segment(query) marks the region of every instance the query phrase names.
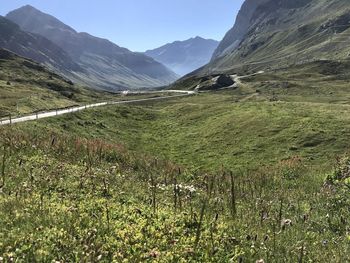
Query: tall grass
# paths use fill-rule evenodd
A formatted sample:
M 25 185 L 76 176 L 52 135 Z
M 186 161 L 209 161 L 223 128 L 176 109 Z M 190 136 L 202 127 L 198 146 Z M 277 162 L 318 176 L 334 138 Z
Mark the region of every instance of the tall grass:
M 302 160 L 290 159 L 276 165 L 245 173 L 222 169 L 216 173 L 203 171 L 191 171 L 167 161 L 128 152 L 123 146 L 98 140 L 90 140 L 62 134 L 33 132 L 27 133 L 14 128 L 0 130 L 1 144 L 1 168 L 2 184 L 0 199 L 0 255 L 5 262 L 17 261 L 32 262 L 39 261 L 140 262 L 144 261 L 173 262 L 346 262 L 349 252 L 349 210 L 350 198 L 348 190 L 347 162 L 339 163 L 334 173 L 329 176 L 313 174 L 311 170 L 305 170 Z

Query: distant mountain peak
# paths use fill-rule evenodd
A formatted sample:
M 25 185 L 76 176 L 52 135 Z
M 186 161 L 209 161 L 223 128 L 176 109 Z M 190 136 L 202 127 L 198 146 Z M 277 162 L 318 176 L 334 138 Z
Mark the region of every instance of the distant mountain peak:
M 194 39 L 201 40 L 205 40 L 205 39 L 199 36 L 195 36 L 197 37 L 194 37 Z
M 219 42 L 214 40 L 209 39 L 205 39 L 199 36 L 198 36 L 182 41 L 175 41 L 153 50 L 149 50 L 144 53 L 153 58 L 161 63 L 165 65 L 176 73 L 180 75 L 185 75 L 203 66 L 209 62 L 212 55 L 214 51 L 218 46 Z
M 34 34 L 39 35 L 55 44 L 69 55 L 84 71 L 80 74 L 73 73 L 74 80 L 82 84 L 109 90 L 132 88 L 154 87 L 166 85 L 176 80 L 178 76 L 160 63 L 145 55 L 132 52 L 126 48 L 122 48 L 107 39 L 98 38 L 87 33 L 79 33 L 53 16 L 45 13 L 31 6 L 24 6 L 7 14 L 6 18 L 19 25 L 22 30 Z
M 20 25 L 21 28 L 28 31 L 39 34 L 41 33 L 39 29 L 44 26 L 49 26 L 53 28 L 57 28 L 61 30 L 71 31 L 73 33 L 77 33 L 74 29 L 65 24 L 55 17 L 43 12 L 36 8 L 30 5 L 25 5 L 8 13 L 5 17 Z
M 19 8 L 17 9 L 19 10 L 35 10 L 39 12 L 40 12 L 40 11 L 31 5 L 28 4 L 23 6 Z

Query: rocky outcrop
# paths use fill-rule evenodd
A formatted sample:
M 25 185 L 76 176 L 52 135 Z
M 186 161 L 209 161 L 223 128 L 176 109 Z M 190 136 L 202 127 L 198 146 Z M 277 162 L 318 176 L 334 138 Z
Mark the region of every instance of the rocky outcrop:
M 206 77 L 202 78 L 200 83 L 196 88 L 196 90 L 203 90 L 201 91 L 210 90 L 218 90 L 223 88 L 227 88 L 233 86 L 235 83 L 230 75 L 217 75 L 219 76 L 214 76 Z

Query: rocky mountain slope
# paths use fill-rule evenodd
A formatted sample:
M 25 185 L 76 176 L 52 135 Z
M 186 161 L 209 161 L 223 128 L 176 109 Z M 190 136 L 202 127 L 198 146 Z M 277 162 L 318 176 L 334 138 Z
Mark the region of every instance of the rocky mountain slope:
M 5 18 L 0 15 L 0 47 L 10 50 L 22 56 L 30 58 L 36 61 L 56 69 L 62 72 L 67 74 L 71 71 L 82 71 L 79 65 L 75 63 L 71 57 L 62 49 L 47 39 L 39 35 L 26 32 L 20 29 L 18 25 Z
M 78 33 L 72 28 L 66 25 L 54 17 L 44 13 L 30 6 L 25 6 L 9 13 L 6 17 L 20 26 L 22 30 L 43 36 L 55 44 L 68 53 L 79 66 L 84 69 L 84 72 L 73 72 L 71 78 L 76 81 L 90 86 L 109 90 L 130 88 L 154 87 L 169 84 L 177 78 L 177 75 L 160 63 L 142 54 L 132 52 L 113 43 L 105 39 L 95 37 L 86 33 Z
M 214 40 L 208 39 L 204 39 L 200 37 L 196 37 L 183 41 L 176 41 L 153 50 L 149 50 L 144 53 L 153 58 L 161 63 L 165 65 L 179 75 L 185 75 L 203 66 L 209 62 L 213 54 L 219 43 L 219 42 Z
M 191 74 L 190 78 L 204 76 L 208 74 L 237 73 L 243 74 L 263 70 L 267 71 L 318 61 L 347 60 L 350 53 L 350 48 L 348 44 L 350 39 L 350 5 L 348 0 L 262 0 L 246 0 L 239 13 L 234 27 L 229 31 L 215 52 L 211 62 L 203 68 Z

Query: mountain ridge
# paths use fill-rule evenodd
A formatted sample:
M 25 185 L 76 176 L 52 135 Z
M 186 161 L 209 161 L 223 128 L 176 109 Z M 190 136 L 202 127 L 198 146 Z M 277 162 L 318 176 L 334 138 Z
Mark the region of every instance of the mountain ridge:
M 55 68 L 59 71 L 63 72 L 67 74 L 70 71 L 82 71 L 81 67 L 73 61 L 69 55 L 62 49 L 47 39 L 39 35 L 26 32 L 20 29 L 18 25 L 9 20 L 4 17 L 0 16 L 0 47 L 7 49 L 21 56 L 30 58 L 47 66 Z
M 171 43 L 166 44 L 158 48 L 151 50 L 147 50 L 145 54 L 153 58 L 161 63 L 165 65 L 179 75 L 185 75 L 203 66 L 209 62 L 212 55 L 219 43 L 218 41 L 210 39 L 205 39 L 201 37 L 197 36 L 183 41 L 175 41 Z
M 79 33 L 56 18 L 37 9 L 29 5 L 17 9 L 10 12 L 5 17 L 19 25 L 21 29 L 28 32 L 43 36 L 67 52 L 80 67 L 84 68 L 85 73 L 81 74 L 74 72 L 71 77 L 76 81 L 92 87 L 96 87 L 109 90 L 131 88 L 148 88 L 166 85 L 177 79 L 176 74 L 172 72 L 162 64 L 142 54 L 132 52 L 125 48 L 120 47 L 109 40 L 95 37 L 85 32 Z
M 177 81 L 177 86 L 185 82 L 197 84 L 196 79 L 200 80 L 203 76 L 222 74 L 240 74 L 245 75 L 260 71 L 269 71 L 317 61 L 348 60 L 350 52 L 350 48 L 347 44 L 350 38 L 350 7 L 347 0 L 334 0 L 330 1 L 324 0 L 280 0 L 276 1 L 270 0 L 259 1 L 255 0 L 246 0 L 237 16 L 234 26 L 226 35 L 215 52 L 210 63 Z M 241 32 L 237 35 L 232 33 Z

